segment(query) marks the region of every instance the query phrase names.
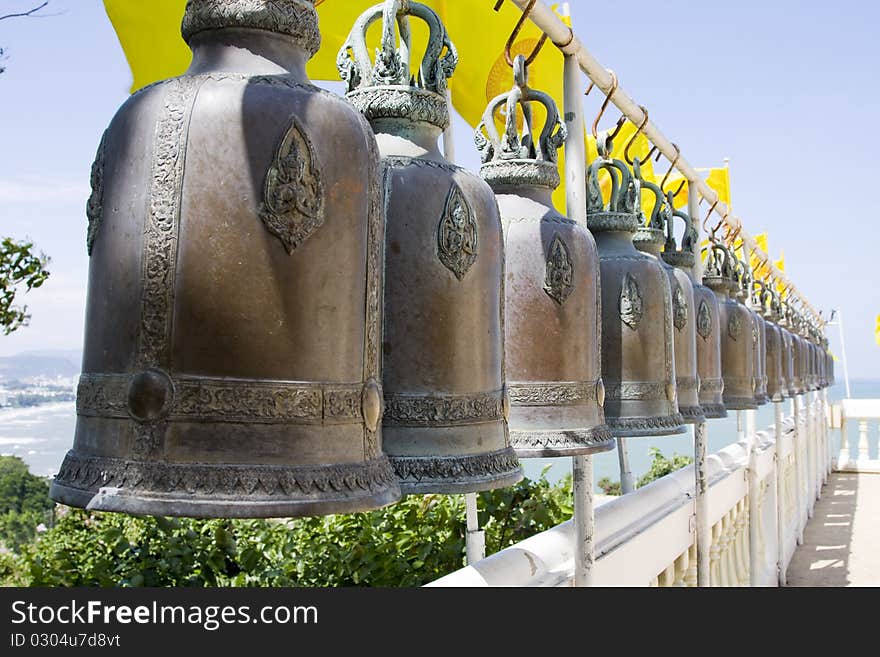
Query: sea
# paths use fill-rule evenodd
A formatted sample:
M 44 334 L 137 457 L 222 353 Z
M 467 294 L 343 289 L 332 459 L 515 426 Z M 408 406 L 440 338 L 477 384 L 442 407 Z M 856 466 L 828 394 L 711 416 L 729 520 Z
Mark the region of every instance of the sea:
M 12 409 L 0 409 L 0 454 L 20 456 L 34 474 L 50 477 L 56 473 L 66 452 L 72 445 L 76 420 L 75 403 L 50 403 L 32 408 Z M 664 455 L 671 458 L 675 454 L 693 456 L 693 433 L 690 427 L 687 433 L 679 435 L 628 439 L 627 444 L 632 472 L 638 478 L 650 469 L 652 447 L 659 448 Z M 713 453 L 737 441 L 736 412 L 731 412 L 727 418 L 709 421 L 708 452 Z M 531 459 L 522 462 L 526 476 L 535 479 L 545 471 L 549 480 L 556 481 L 571 471 L 571 458 Z M 594 456 L 594 482 L 606 477 L 613 481 L 619 481 L 619 464 L 617 450 Z M 852 397 L 880 399 L 880 380 L 855 380 L 850 382 Z M 773 404 L 767 404 L 757 410 L 756 426 L 759 430 L 772 426 L 774 421 Z M 829 397 L 832 402 L 845 398 L 845 387 L 841 382 L 829 389 Z M 851 446 L 856 444 L 858 427 L 849 422 L 848 432 Z M 790 402 L 785 402 L 788 415 Z

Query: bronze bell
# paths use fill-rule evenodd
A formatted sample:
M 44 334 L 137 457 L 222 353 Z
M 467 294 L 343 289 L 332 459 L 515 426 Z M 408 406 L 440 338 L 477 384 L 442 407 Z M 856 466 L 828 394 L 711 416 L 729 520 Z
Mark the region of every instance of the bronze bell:
M 733 256 L 728 249 L 713 237 L 709 249 L 703 283 L 715 293 L 719 303 L 719 320 L 721 333 L 722 374 L 724 383 L 723 394 L 724 405 L 729 410 L 748 410 L 758 408 L 755 399 L 754 358 L 754 345 L 750 310 L 736 300 L 739 285 Z
M 793 323 L 794 331 L 793 335 L 794 357 L 794 377 L 795 391 L 797 395 L 802 395 L 807 391 L 806 380 L 806 343 L 802 336 L 803 326 L 803 320 L 797 313 L 793 311 Z
M 751 335 L 754 347 L 753 351 L 755 388 L 754 394 L 756 405 L 761 406 L 768 403 L 766 368 L 766 353 L 765 349 L 766 337 L 765 323 L 759 309 L 760 304 L 755 300 L 752 272 L 746 261 L 739 260 L 738 268 L 740 289 L 737 298 L 748 309 L 751 320 Z
M 697 377 L 699 384 L 699 405 L 706 419 L 724 418 L 728 415 L 723 403 L 723 382 L 721 368 L 721 354 L 718 300 L 712 291 L 694 279 L 693 270 L 696 265 L 695 249 L 699 236 L 689 215 L 682 210 L 675 210 L 672 215 L 681 219 L 685 222 L 685 231 L 683 235 L 681 249 L 677 248 L 672 221 L 667 222 L 667 237 L 662 256 L 664 261 L 676 267 L 687 276 L 693 287 L 694 301 L 692 308 L 696 348 L 697 370 Z M 676 342 L 676 370 L 680 380 L 678 344 Z M 673 208 L 673 196 L 667 195 L 668 207 Z
M 551 96 L 528 88 L 524 56 L 517 56 L 514 63 L 516 85 L 510 93 L 498 96 L 489 104 L 475 138 L 483 159 L 481 175 L 494 190 L 500 209 L 505 239 L 505 351 L 510 407 L 510 440 L 519 457 L 550 457 L 584 455 L 612 449 L 615 443 L 605 424 L 602 406 L 604 397 L 598 339 L 600 319 L 598 289 L 599 262 L 594 239 L 587 230 L 554 210 L 551 194 L 560 184 L 556 153 L 566 139 L 566 130 Z M 546 109 L 546 124 L 540 132 L 532 130 L 533 103 Z M 507 126 L 503 140 L 495 126 L 495 112 L 504 106 Z M 520 106 L 524 122 L 521 135 L 516 127 Z
M 78 385 L 76 439 L 52 485 L 51 498 L 68 505 L 136 514 L 211 517 L 291 516 L 360 511 L 391 503 L 401 495 L 393 470 L 382 452 L 380 364 L 383 221 L 379 155 L 369 125 L 345 102 L 310 86 L 303 66 L 321 44 L 314 4 L 300 0 L 188 0 L 181 32 L 193 51 L 193 65 L 183 76 L 141 89 L 124 104 L 105 133 L 93 168 L 92 195 L 88 202 L 90 270 L 83 372 Z
M 637 249 L 655 257 L 667 276 L 671 292 L 674 355 L 677 396 L 679 411 L 686 422 L 694 424 L 704 422 L 706 418 L 700 405 L 699 396 L 699 380 L 697 370 L 696 331 L 694 310 L 695 306 L 693 286 L 688 274 L 669 263 L 666 258 L 676 261 L 675 245 L 670 239 L 674 212 L 671 196 L 667 198 L 656 184 L 641 179 L 638 160 L 633 164 L 641 187 L 654 194 L 655 202 L 651 217 L 646 219 L 634 236 L 633 242 Z M 660 254 L 664 247 L 668 252 Z
M 781 330 L 783 350 L 782 351 L 782 358 L 783 374 L 786 385 L 787 398 L 791 398 L 797 395 L 795 381 L 795 370 L 796 348 L 792 329 L 790 309 L 786 302 L 782 302 L 781 316 L 778 322 Z
M 783 330 L 777 323 L 782 315 L 778 295 L 762 282 L 759 281 L 761 308 L 763 310 L 766 330 L 766 352 L 767 392 L 771 401 L 776 402 L 784 401 L 789 396 L 784 363 L 785 353 Z
M 447 81 L 457 65 L 457 53 L 437 13 L 420 3 L 389 0 L 362 13 L 337 58 L 340 72 L 348 87 L 347 97 L 366 117 L 375 132 L 384 164 L 385 208 L 386 212 L 384 373 L 385 409 L 383 432 L 385 452 L 390 456 L 405 493 L 453 493 L 485 490 L 514 484 L 522 478 L 522 471 L 508 438 L 503 345 L 504 261 L 501 220 L 492 190 L 479 177 L 446 161 L 438 150 L 438 140 L 450 119 L 447 104 Z M 430 32 L 418 79 L 411 79 L 409 17 L 426 22 Z M 365 43 L 368 27 L 382 20 L 382 41 L 374 64 Z M 396 26 L 400 29 L 401 44 L 398 48 Z
M 605 412 L 606 422 L 616 437 L 646 436 L 682 433 L 686 430 L 677 403 L 673 346 L 673 317 L 670 286 L 667 276 L 656 258 L 636 251 L 632 238 L 641 224 L 637 214 L 640 192 L 626 164 L 619 160 L 606 159 L 604 154 L 611 151 L 610 144 L 600 144 L 600 156 L 589 167 L 587 182 L 588 227 L 595 237 L 600 258 L 602 325 L 601 335 L 602 376 L 606 386 Z M 599 179 L 599 171 L 605 171 L 613 180 L 609 205 L 604 204 Z

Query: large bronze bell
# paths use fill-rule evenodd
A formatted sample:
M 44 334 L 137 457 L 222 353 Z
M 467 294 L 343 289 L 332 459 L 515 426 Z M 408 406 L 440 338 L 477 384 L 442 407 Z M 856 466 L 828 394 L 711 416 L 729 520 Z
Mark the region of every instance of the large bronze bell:
M 662 190 L 655 184 L 639 178 L 640 187 L 652 193 L 656 201 L 651 216 L 640 227 L 632 240 L 636 248 L 655 257 L 668 278 L 671 294 L 674 354 L 677 396 L 679 411 L 686 422 L 694 424 L 704 422 L 706 418 L 700 405 L 699 396 L 699 380 L 697 370 L 695 307 L 693 286 L 688 275 L 668 262 L 667 257 L 676 260 L 675 244 L 670 242 L 674 210 L 671 197 L 664 197 Z M 639 163 L 634 161 L 637 178 L 640 173 Z M 660 253 L 665 247 L 669 253 Z
M 304 67 L 321 42 L 314 5 L 300 0 L 188 0 L 181 32 L 193 51 L 193 65 L 183 76 L 142 89 L 123 105 L 103 137 L 92 173 L 92 194 L 88 204 L 90 269 L 83 371 L 78 385 L 76 438 L 51 488 L 52 499 L 74 506 L 136 514 L 237 517 L 287 516 L 359 511 L 398 500 L 401 492 L 388 459 L 382 454 L 380 364 L 383 221 L 379 155 L 370 128 L 348 104 L 309 85 Z
M 510 93 L 498 96 L 489 104 L 475 137 L 482 156 L 481 175 L 494 190 L 500 209 L 505 238 L 505 350 L 510 408 L 509 420 L 511 443 L 520 457 L 550 457 L 584 455 L 614 448 L 613 439 L 605 424 L 602 406 L 604 397 L 598 339 L 600 327 L 598 288 L 599 262 L 594 241 L 587 229 L 558 213 L 552 205 L 552 191 L 561 184 L 556 155 L 567 134 L 552 97 L 527 87 L 525 60 L 520 54 L 514 62 L 516 84 Z M 540 133 L 532 128 L 532 103 L 544 105 L 547 121 Z M 504 107 L 506 119 L 504 138 L 499 135 L 494 118 L 497 109 Z M 516 127 L 520 106 L 524 122 L 521 134 Z
M 766 329 L 766 359 L 767 381 L 767 394 L 772 402 L 781 402 L 788 398 L 788 384 L 784 365 L 785 351 L 783 329 L 777 324 L 781 315 L 781 308 L 777 294 L 762 282 L 759 282 L 761 307 L 763 311 Z
M 600 258 L 602 325 L 602 375 L 606 387 L 605 412 L 606 422 L 616 437 L 646 436 L 682 433 L 686 430 L 677 404 L 673 342 L 673 315 L 669 279 L 657 259 L 636 250 L 632 240 L 641 223 L 637 214 L 640 192 L 626 164 L 619 160 L 607 159 L 603 154 L 611 151 L 610 144 L 601 144 L 600 157 L 593 161 L 588 171 L 587 190 L 588 227 L 595 237 Z M 601 170 L 611 176 L 613 181 L 609 204 L 604 203 L 599 178 Z
M 713 238 L 710 246 L 704 274 L 703 283 L 715 293 L 719 303 L 721 336 L 722 374 L 724 383 L 723 394 L 724 405 L 729 410 L 748 410 L 758 408 L 755 401 L 754 344 L 750 311 L 735 299 L 739 285 L 733 256 L 727 248 Z
M 503 345 L 503 239 L 498 207 L 491 188 L 477 176 L 446 161 L 438 150 L 438 139 L 449 123 L 447 81 L 457 65 L 457 53 L 436 13 L 423 4 L 389 0 L 362 13 L 338 56 L 339 70 L 348 87 L 348 99 L 366 116 L 376 135 L 385 168 L 384 177 L 386 222 L 384 370 L 385 412 L 383 422 L 384 449 L 391 458 L 405 493 L 453 493 L 483 490 L 511 485 L 522 478 L 521 466 L 508 440 Z M 409 17 L 426 22 L 431 32 L 417 79 L 411 79 Z M 371 25 L 382 20 L 382 42 L 373 63 L 366 44 L 366 33 Z M 396 27 L 401 31 L 399 48 Z
M 728 415 L 723 402 L 723 383 L 721 363 L 720 309 L 716 295 L 708 288 L 695 280 L 693 271 L 696 264 L 696 247 L 699 236 L 690 216 L 683 211 L 677 210 L 673 214 L 684 221 L 685 229 L 680 250 L 677 250 L 672 223 L 670 222 L 667 232 L 667 240 L 662 256 L 666 262 L 680 269 L 687 274 L 693 285 L 694 299 L 693 311 L 697 361 L 697 376 L 699 383 L 699 404 L 706 419 L 724 418 Z M 672 207 L 672 197 L 668 197 L 669 206 Z
M 792 398 L 797 394 L 795 382 L 795 369 L 796 349 L 793 333 L 791 329 L 791 316 L 789 307 L 786 302 L 781 302 L 781 315 L 778 321 L 781 330 L 783 350 L 782 351 L 782 358 L 783 374 L 786 385 L 787 398 Z
M 740 287 L 737 298 L 748 309 L 751 320 L 751 335 L 754 347 L 753 353 L 755 388 L 754 394 L 756 406 L 761 406 L 768 403 L 766 367 L 766 330 L 759 303 L 755 296 L 755 290 L 751 269 L 745 261 L 739 260 L 738 270 Z

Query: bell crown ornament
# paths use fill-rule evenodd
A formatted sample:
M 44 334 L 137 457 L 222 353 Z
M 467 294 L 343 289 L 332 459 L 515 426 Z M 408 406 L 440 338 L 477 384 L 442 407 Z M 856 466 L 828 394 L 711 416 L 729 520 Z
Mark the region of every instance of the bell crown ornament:
M 703 283 L 711 289 L 721 294 L 728 295 L 738 289 L 736 270 L 730 250 L 712 235 L 710 241 L 703 276 Z
M 227 28 L 255 29 L 292 37 L 302 44 L 308 58 L 314 56 L 319 50 L 321 43 L 318 19 L 313 0 L 187 0 L 186 8 L 181 27 L 181 33 L 186 43 L 191 44 L 199 34 L 208 31 Z
M 674 197 L 672 192 L 667 192 L 666 203 L 667 207 L 673 209 L 672 216 L 667 218 L 666 225 L 666 238 L 663 249 L 662 257 L 664 261 L 673 266 L 687 270 L 692 270 L 696 261 L 695 251 L 699 237 L 699 235 L 689 214 L 681 209 L 674 209 Z M 674 223 L 675 218 L 681 219 L 684 224 L 684 232 L 682 236 L 680 249 L 675 236 Z
M 458 64 L 458 53 L 438 15 L 425 5 L 407 0 L 387 0 L 361 13 L 337 57 L 337 67 L 341 78 L 347 85 L 347 98 L 371 121 L 382 119 L 402 119 L 424 121 L 444 131 L 450 125 L 446 93 L 448 80 L 453 74 Z M 412 74 L 412 36 L 409 23 L 410 16 L 426 23 L 430 31 L 424 56 L 418 67 L 416 76 Z M 371 25 L 382 20 L 381 43 L 372 59 L 367 44 L 367 32 Z
M 319 41 L 314 4 L 292 0 L 190 0 L 181 28 L 193 51 L 193 66 L 184 75 L 143 88 L 126 101 L 105 132 L 93 170 L 93 194 L 88 204 L 90 261 L 83 367 L 78 387 L 76 436 L 50 491 L 54 499 L 73 506 L 137 514 L 212 517 L 281 517 L 362 511 L 391 503 L 401 496 L 396 476 L 382 449 L 381 300 L 384 232 L 380 161 L 374 137 L 366 121 L 345 102 L 310 85 L 303 66 Z
M 640 250 L 659 257 L 667 239 L 667 228 L 673 220 L 673 210 L 666 197 L 658 185 L 642 178 L 640 161 L 635 157 L 633 164 L 634 179 L 636 186 L 639 190 L 639 196 L 641 200 L 641 190 L 646 189 L 654 196 L 654 202 L 649 216 L 644 215 L 641 202 L 637 209 L 641 220 L 639 228 L 633 239 L 634 245 Z
M 511 444 L 521 458 L 575 456 L 611 450 L 614 441 L 603 419 L 604 390 L 599 349 L 600 323 L 598 277 L 599 260 L 594 240 L 585 227 L 560 214 L 553 206 L 552 191 L 560 184 L 556 156 L 567 135 L 552 97 L 528 87 L 524 56 L 514 58 L 514 88 L 490 101 L 474 137 L 483 160 L 480 173 L 496 194 L 504 228 L 505 248 L 505 351 Z M 533 105 L 544 106 L 547 122 L 535 129 Z M 495 119 L 498 108 L 506 108 L 504 131 L 499 131 Z
M 603 145 L 600 141 L 600 155 L 590 166 L 587 173 L 587 203 L 588 227 L 593 234 L 609 232 L 619 232 L 635 234 L 641 224 L 637 211 L 639 199 L 639 191 L 635 181 L 627 165 L 622 161 L 614 159 L 606 159 L 605 152 L 611 145 Z M 610 176 L 611 190 L 608 203 L 604 202 L 599 176 L 603 170 Z
M 490 186 L 476 175 L 447 161 L 437 146 L 441 130 L 448 124 L 446 85 L 457 64 L 457 52 L 436 12 L 423 4 L 388 0 L 361 13 L 338 56 L 339 70 L 348 87 L 347 99 L 367 118 L 376 138 L 384 167 L 385 265 L 383 360 L 383 445 L 405 494 L 474 492 L 512 485 L 524 476 L 508 434 L 509 397 L 506 388 L 504 352 L 504 242 L 498 204 Z M 413 52 L 410 19 L 426 22 L 428 39 L 416 76 L 410 74 Z M 366 29 L 381 20 L 381 42 L 372 60 L 366 44 Z
M 558 152 L 567 139 L 567 130 L 553 98 L 545 93 L 528 87 L 528 74 L 524 56 L 518 55 L 514 61 L 514 85 L 510 92 L 498 96 L 489 103 L 475 132 L 475 142 L 482 159 L 481 176 L 493 187 L 509 185 L 532 185 L 555 190 L 561 183 L 558 168 Z M 542 104 L 546 111 L 545 123 L 539 133 L 534 130 L 532 103 Z M 496 112 L 504 106 L 505 110 L 505 129 L 503 134 L 499 133 L 495 118 Z M 518 129 L 517 118 L 521 109 L 523 119 L 522 129 Z

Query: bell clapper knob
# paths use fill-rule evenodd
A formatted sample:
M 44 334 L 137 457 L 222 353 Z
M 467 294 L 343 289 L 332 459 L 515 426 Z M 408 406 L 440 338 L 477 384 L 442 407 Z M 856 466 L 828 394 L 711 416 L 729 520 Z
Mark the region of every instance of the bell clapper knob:
M 170 376 L 165 372 L 159 369 L 148 369 L 133 376 L 128 386 L 128 410 L 131 417 L 139 423 L 144 424 L 158 421 L 166 417 L 173 401 L 174 395 L 174 387 Z
M 677 389 L 675 383 L 671 382 L 666 384 L 666 395 L 668 400 L 672 403 L 676 402 L 677 394 Z
M 600 378 L 596 385 L 596 394 L 597 402 L 599 406 L 604 406 L 606 394 L 606 390 L 604 385 L 604 381 Z
M 373 379 L 369 379 L 364 385 L 362 396 L 362 412 L 365 425 L 369 431 L 374 432 L 378 429 L 384 410 L 384 403 L 381 388 L 377 382 Z

